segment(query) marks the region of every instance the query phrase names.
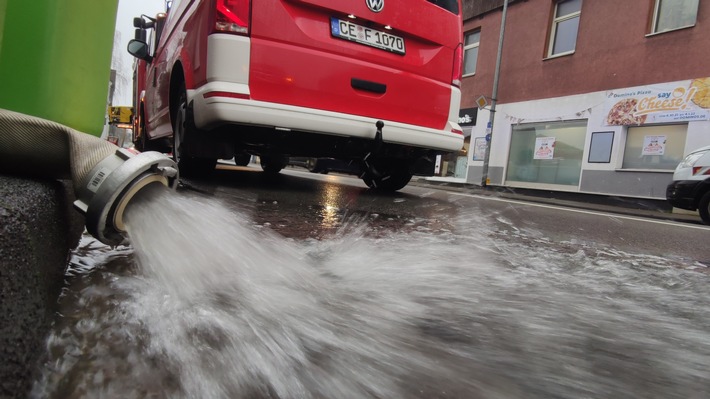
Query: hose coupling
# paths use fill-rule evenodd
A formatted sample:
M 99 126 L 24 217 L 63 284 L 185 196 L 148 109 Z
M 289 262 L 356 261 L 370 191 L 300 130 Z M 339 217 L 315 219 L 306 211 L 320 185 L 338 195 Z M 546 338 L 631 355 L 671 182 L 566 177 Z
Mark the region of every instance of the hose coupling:
M 96 164 L 82 183 L 73 206 L 85 215 L 87 231 L 94 237 L 103 243 L 109 245 L 118 245 L 126 242 L 126 230 L 124 222 L 124 212 L 127 205 L 140 190 L 151 184 L 161 184 L 171 189 L 175 189 L 178 183 L 179 175 L 176 163 L 166 155 L 155 151 L 139 152 L 119 147 L 116 152 Z

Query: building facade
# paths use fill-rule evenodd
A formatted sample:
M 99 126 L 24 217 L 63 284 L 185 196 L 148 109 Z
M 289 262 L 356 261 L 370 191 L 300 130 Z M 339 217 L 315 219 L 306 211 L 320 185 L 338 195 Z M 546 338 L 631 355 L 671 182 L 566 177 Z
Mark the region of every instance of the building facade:
M 465 150 L 451 157 L 441 178 L 477 184 L 486 183 L 491 185 L 611 195 L 640 198 L 665 199 L 665 189 L 676 166 L 689 151 L 710 143 L 710 2 L 697 0 L 508 0 L 501 47 L 500 43 L 504 0 L 464 0 L 464 77 L 462 83 L 461 121 L 467 137 Z M 497 83 L 495 78 L 499 48 L 501 49 Z M 492 112 L 494 85 L 498 88 Z

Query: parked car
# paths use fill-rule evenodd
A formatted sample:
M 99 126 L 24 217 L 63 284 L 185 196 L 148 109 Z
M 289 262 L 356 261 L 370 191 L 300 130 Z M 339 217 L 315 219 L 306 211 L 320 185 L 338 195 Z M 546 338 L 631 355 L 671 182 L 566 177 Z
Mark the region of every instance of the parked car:
M 260 156 L 265 171 L 276 174 L 288 163 L 284 159 L 301 156 L 362 162 L 366 169 L 362 177 L 370 187 L 395 191 L 405 186 L 413 175 L 433 175 L 436 156 L 461 150 L 464 138 L 458 119 L 463 52 L 462 33 L 462 9 L 460 0 L 194 0 L 174 0 L 169 11 L 154 18 L 136 18 L 137 36 L 127 45 L 130 53 L 145 62 L 142 102 L 140 133 L 145 148 L 163 148 L 166 142 L 183 175 L 213 170 L 217 159 L 230 159 L 240 152 Z
M 298 166 L 302 167 L 313 173 L 317 173 L 326 174 L 330 172 L 336 172 L 354 175 L 360 175 L 363 171 L 362 163 L 358 161 L 348 161 L 332 158 L 299 157 L 289 157 L 289 165 Z
M 697 149 L 688 154 L 677 167 L 673 176 L 673 182 L 667 186 L 666 197 L 672 206 L 683 209 L 690 210 L 698 210 L 700 216 L 705 224 L 710 224 L 710 146 L 706 146 Z

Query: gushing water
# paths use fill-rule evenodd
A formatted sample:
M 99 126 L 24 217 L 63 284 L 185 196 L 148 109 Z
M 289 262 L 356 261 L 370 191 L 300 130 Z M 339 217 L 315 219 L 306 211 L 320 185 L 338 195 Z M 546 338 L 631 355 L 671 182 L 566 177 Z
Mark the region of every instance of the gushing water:
M 395 231 L 373 234 L 362 219 L 345 219 L 338 235 L 323 240 L 289 240 L 253 223 L 247 213 L 229 209 L 212 200 L 160 192 L 150 201 L 131 206 L 128 217 L 131 247 L 107 248 L 87 237 L 74 254 L 68 279 L 74 281 L 61 300 L 69 304 L 48 341 L 48 358 L 31 396 L 55 398 L 650 398 L 704 398 L 710 396 L 710 278 L 680 262 L 569 243 L 554 245 L 539 238 L 517 242 L 481 225 L 493 225 L 473 211 L 442 227 L 414 219 Z

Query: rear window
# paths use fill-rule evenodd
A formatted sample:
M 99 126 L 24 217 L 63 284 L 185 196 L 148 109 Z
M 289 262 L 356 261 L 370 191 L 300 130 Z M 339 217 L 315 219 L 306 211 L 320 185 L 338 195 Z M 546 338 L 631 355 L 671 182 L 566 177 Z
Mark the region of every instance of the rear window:
M 428 0 L 429 2 L 447 10 L 454 14 L 458 15 L 459 13 L 458 0 Z

